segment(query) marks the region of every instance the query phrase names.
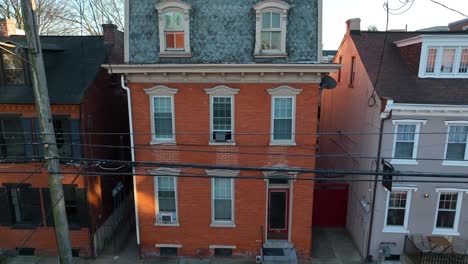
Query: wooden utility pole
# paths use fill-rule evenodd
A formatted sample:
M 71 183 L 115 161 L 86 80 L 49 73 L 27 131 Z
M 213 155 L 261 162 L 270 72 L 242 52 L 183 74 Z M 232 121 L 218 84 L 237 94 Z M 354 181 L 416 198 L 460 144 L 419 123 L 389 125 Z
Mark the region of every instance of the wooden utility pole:
M 32 81 L 36 104 L 45 152 L 44 151 L 48 167 L 50 192 L 52 204 L 51 205 L 53 215 L 60 264 L 72 264 L 72 256 L 67 217 L 66 213 L 62 180 L 62 176 L 60 173 L 60 164 L 57 158 L 59 156 L 58 151 L 51 112 L 48 90 L 41 45 L 38 34 L 35 10 L 35 0 L 22 0 L 22 8 L 24 23 L 24 28 L 26 33 L 28 44 L 28 52 L 32 75 Z

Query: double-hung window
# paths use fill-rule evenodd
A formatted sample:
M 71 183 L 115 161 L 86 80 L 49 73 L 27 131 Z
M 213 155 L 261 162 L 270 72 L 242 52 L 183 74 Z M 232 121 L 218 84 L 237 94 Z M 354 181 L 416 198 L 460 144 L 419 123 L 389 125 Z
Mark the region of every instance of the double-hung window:
M 441 42 L 439 42 L 435 45 L 429 44 L 423 44 L 421 59 L 421 65 L 419 75 L 419 77 L 444 78 L 468 78 L 468 46 L 443 46 Z
M 427 120 L 393 120 L 393 124 L 395 125 L 395 132 L 394 139 L 393 156 L 392 163 L 397 164 L 404 164 L 413 165 L 418 164 L 416 160 L 417 156 L 419 137 L 421 123 L 426 124 Z
M 21 119 L 9 118 L 0 118 L 0 158 L 16 157 L 25 155 L 25 151 L 23 130 L 22 126 Z
M 151 124 L 152 132 L 151 144 L 166 143 L 175 143 L 175 129 L 174 96 L 178 91 L 178 89 L 169 88 L 165 86 L 160 85 L 151 88 L 143 89 L 150 97 Z
M 8 184 L 6 187 L 8 201 L 10 212 L 2 212 L 2 214 L 9 214 L 10 218 L 10 224 L 17 228 L 35 228 L 42 224 L 42 213 L 41 209 L 39 189 L 33 188 L 26 184 Z M 3 191 L 1 195 L 6 195 Z
M 17 56 L 8 52 L 3 50 L 0 53 L 2 57 L 1 60 L 3 80 L 2 80 L 4 85 L 13 86 L 21 86 L 26 84 L 27 77 L 26 74 L 27 72 L 25 67 L 25 63 Z M 21 51 L 18 55 L 25 56 Z
M 273 141 L 293 141 L 294 112 L 294 97 L 274 97 L 273 100 Z
M 467 149 L 468 141 L 468 121 L 447 121 L 448 128 L 447 143 L 446 147 L 445 160 L 442 165 L 463 165 L 468 166 L 468 147 Z
M 208 170 L 206 174 L 213 176 L 211 181 L 212 187 L 212 216 L 212 220 L 211 227 L 235 227 L 234 206 L 234 177 L 238 176 L 238 171 L 214 170 Z
M 463 198 L 463 193 L 468 193 L 468 189 L 453 189 L 441 188 L 435 190 L 439 193 L 435 220 L 433 234 L 454 235 L 459 235 L 458 231 L 459 219 L 460 221 L 461 206 Z
M 177 193 L 177 176 L 181 172 L 178 170 L 167 168 L 160 168 L 149 172 L 153 175 L 155 175 L 154 179 L 154 183 L 156 214 L 156 224 L 161 225 L 178 225 Z
M 211 133 L 210 144 L 234 144 L 234 98 L 236 94 L 238 94 L 239 90 L 225 86 L 215 86 L 217 87 L 205 89 L 205 91 L 210 97 L 210 123 Z
M 160 52 L 160 57 L 190 57 L 190 41 L 189 14 L 192 7 L 188 4 L 179 0 L 167 0 L 155 5 L 158 12 L 159 22 L 159 30 Z
M 407 233 L 408 222 L 411 200 L 412 193 L 412 189 L 408 189 L 400 187 L 394 187 L 391 192 L 387 192 L 386 215 L 385 219 L 384 232 L 393 233 Z
M 256 35 L 255 56 L 260 58 L 263 57 L 286 57 L 286 39 L 287 15 L 290 5 L 285 2 L 276 0 L 264 0 L 253 6 L 256 13 Z

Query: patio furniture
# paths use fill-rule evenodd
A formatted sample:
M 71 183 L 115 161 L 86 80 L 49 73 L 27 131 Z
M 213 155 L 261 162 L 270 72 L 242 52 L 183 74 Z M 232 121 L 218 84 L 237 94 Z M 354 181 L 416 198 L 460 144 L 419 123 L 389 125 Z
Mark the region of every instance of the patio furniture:
M 431 251 L 433 251 L 437 248 L 442 248 L 442 251 L 439 253 L 444 253 L 445 251 L 451 247 L 452 247 L 452 243 L 442 236 L 428 236 L 429 243 L 430 242 L 433 246 L 431 249 Z
M 429 252 L 431 251 L 429 247 L 425 245 L 423 235 L 421 234 L 414 234 L 413 236 L 412 234 L 412 239 L 415 246 L 420 250 L 425 253 Z
M 453 253 L 462 254 L 468 254 L 468 241 L 459 237 L 453 237 L 452 240 L 452 249 Z

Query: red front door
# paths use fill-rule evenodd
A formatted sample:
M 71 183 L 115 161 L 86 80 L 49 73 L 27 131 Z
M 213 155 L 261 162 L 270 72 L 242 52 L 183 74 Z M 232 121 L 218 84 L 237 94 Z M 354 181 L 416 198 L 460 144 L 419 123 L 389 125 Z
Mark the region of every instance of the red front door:
M 288 230 L 289 204 L 289 189 L 269 189 L 269 194 L 268 223 L 268 238 L 275 238 L 282 239 L 287 238 Z

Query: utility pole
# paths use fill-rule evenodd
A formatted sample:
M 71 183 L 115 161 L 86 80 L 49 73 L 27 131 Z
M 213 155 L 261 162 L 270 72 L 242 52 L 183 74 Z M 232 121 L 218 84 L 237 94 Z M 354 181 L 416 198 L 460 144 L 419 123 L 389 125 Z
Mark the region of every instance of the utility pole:
M 33 88 L 35 96 L 36 104 L 44 145 L 49 174 L 49 183 L 52 205 L 51 205 L 55 227 L 55 231 L 59 256 L 59 260 L 61 264 L 72 264 L 72 256 L 67 217 L 66 213 L 62 180 L 62 176 L 60 173 L 60 164 L 57 158 L 59 156 L 56 141 L 52 118 L 43 58 L 41 44 L 38 34 L 35 10 L 35 0 L 22 0 L 22 10 L 24 21 L 24 28 L 26 33 L 28 44 L 28 54 L 31 67 Z

